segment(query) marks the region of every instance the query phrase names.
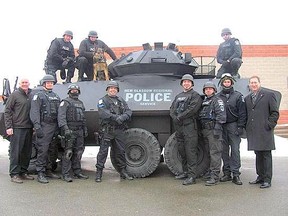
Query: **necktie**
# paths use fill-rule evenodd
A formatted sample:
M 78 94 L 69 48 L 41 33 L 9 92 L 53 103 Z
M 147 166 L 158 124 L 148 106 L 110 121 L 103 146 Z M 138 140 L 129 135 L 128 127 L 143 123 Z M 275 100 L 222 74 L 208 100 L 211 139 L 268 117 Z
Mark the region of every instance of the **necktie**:
M 251 95 L 252 99 L 252 102 L 254 105 L 257 98 L 257 93 L 252 93 Z

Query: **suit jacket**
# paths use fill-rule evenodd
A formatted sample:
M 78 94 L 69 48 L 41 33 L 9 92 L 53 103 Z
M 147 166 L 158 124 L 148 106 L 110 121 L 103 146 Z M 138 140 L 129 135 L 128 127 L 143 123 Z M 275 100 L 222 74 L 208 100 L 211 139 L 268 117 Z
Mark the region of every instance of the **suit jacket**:
M 264 88 L 260 88 L 260 90 L 258 93 L 257 98 L 254 104 L 252 102 L 252 98 L 251 94 L 247 95 L 245 98 L 247 113 L 247 122 L 246 126 L 248 145 L 248 150 L 262 151 L 267 150 L 275 150 L 274 133 L 274 127 L 276 126 L 279 116 L 279 103 L 278 103 L 275 91 Z

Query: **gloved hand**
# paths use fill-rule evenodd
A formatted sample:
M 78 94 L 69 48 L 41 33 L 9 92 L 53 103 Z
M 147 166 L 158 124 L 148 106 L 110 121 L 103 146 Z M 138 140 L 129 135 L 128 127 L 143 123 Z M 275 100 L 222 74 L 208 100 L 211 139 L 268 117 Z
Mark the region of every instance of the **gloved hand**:
M 65 68 L 66 68 L 70 60 L 67 58 L 63 60 L 65 61 L 62 62 L 62 67 Z
M 64 132 L 64 134 L 66 139 L 70 139 L 72 136 L 72 132 L 73 134 L 72 130 L 68 129 L 67 128 Z
M 72 62 L 74 62 L 74 58 L 72 57 L 67 57 L 68 60 Z
M 88 131 L 87 127 L 84 127 L 83 132 L 83 136 L 86 138 L 88 135 Z
M 182 125 L 182 121 L 177 117 L 175 117 L 171 120 L 173 120 L 174 124 L 181 125 Z
M 233 133 L 238 136 L 239 136 L 243 135 L 243 131 L 244 132 L 242 127 L 238 127 L 236 131 Z
M 224 61 L 222 64 L 223 67 L 225 67 L 229 66 L 229 62 L 228 61 Z
M 119 124 L 122 124 L 126 119 L 126 115 L 124 114 L 120 115 L 116 118 L 116 122 Z
M 42 129 L 43 128 L 36 128 L 38 129 L 34 129 L 36 130 L 36 134 L 37 138 L 43 138 L 44 137 L 44 133 Z

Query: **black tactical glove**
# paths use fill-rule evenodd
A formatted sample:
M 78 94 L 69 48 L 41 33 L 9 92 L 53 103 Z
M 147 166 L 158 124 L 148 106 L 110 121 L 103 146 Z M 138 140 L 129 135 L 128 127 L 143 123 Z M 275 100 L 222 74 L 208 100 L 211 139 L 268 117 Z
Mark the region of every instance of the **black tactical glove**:
M 43 138 L 44 137 L 44 133 L 42 129 L 43 128 L 36 128 L 38 129 L 34 129 L 36 130 L 36 134 L 37 138 Z
M 63 132 L 64 130 L 64 135 L 66 139 L 70 139 L 71 138 L 73 131 L 72 133 L 72 129 L 71 131 L 67 125 L 66 125 L 62 127 Z
M 83 136 L 86 138 L 88 135 L 88 131 L 87 127 L 84 127 L 83 132 Z
M 124 114 L 120 115 L 116 118 L 116 121 L 119 125 L 123 123 L 127 118 L 128 117 Z
M 224 61 L 222 64 L 223 67 L 228 67 L 229 66 L 229 62 L 228 61 Z
M 222 130 L 222 125 L 218 123 L 216 123 L 214 127 L 213 132 L 214 138 L 219 139 L 221 136 L 222 132 L 223 128 Z
M 239 136 L 243 135 L 243 131 L 244 132 L 242 127 L 238 127 L 236 131 L 233 133 L 238 136 Z
M 70 60 L 67 58 L 63 60 L 65 61 L 62 62 L 62 67 L 65 68 L 66 68 Z

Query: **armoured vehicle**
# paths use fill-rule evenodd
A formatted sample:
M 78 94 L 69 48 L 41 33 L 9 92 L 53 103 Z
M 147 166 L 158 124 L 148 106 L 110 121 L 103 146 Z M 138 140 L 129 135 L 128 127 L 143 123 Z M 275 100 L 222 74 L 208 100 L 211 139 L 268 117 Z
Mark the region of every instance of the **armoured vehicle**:
M 124 98 L 133 112 L 132 119 L 130 123 L 130 127 L 127 131 L 126 151 L 127 167 L 128 172 L 136 177 L 144 177 L 148 176 L 154 172 L 160 163 L 163 155 L 166 164 L 173 174 L 177 174 L 182 172 L 181 159 L 179 155 L 172 122 L 169 115 L 169 110 L 172 102 L 175 96 L 182 91 L 180 84 L 181 77 L 185 74 L 191 74 L 194 78 L 194 89 L 203 95 L 203 84 L 209 80 L 218 85 L 219 80 L 215 79 L 215 58 L 200 58 L 201 62 L 208 62 L 204 64 L 200 64 L 188 53 L 182 54 L 172 42 L 164 48 L 163 43 L 155 43 L 153 48 L 148 44 L 143 44 L 143 50 L 132 52 L 109 64 L 109 70 L 110 78 L 117 81 L 120 87 L 119 95 Z M 78 83 L 81 89 L 80 99 L 84 102 L 86 109 L 86 113 L 88 132 L 88 136 L 85 140 L 85 145 L 99 145 L 98 140 L 98 133 L 99 127 L 98 120 L 97 103 L 100 97 L 104 96 L 108 81 L 84 81 Z M 199 176 L 205 172 L 209 166 L 209 159 L 206 147 L 200 137 L 198 149 L 198 168 L 197 173 Z M 244 94 L 248 93 L 247 79 L 238 79 L 234 88 Z M 56 84 L 53 90 L 62 98 L 66 97 L 68 84 Z M 3 115 L 4 107 L 3 103 L 0 103 L 0 111 L 1 135 L 5 136 Z M 114 152 L 112 148 L 110 155 L 112 163 L 116 170 L 119 170 L 114 159 Z

